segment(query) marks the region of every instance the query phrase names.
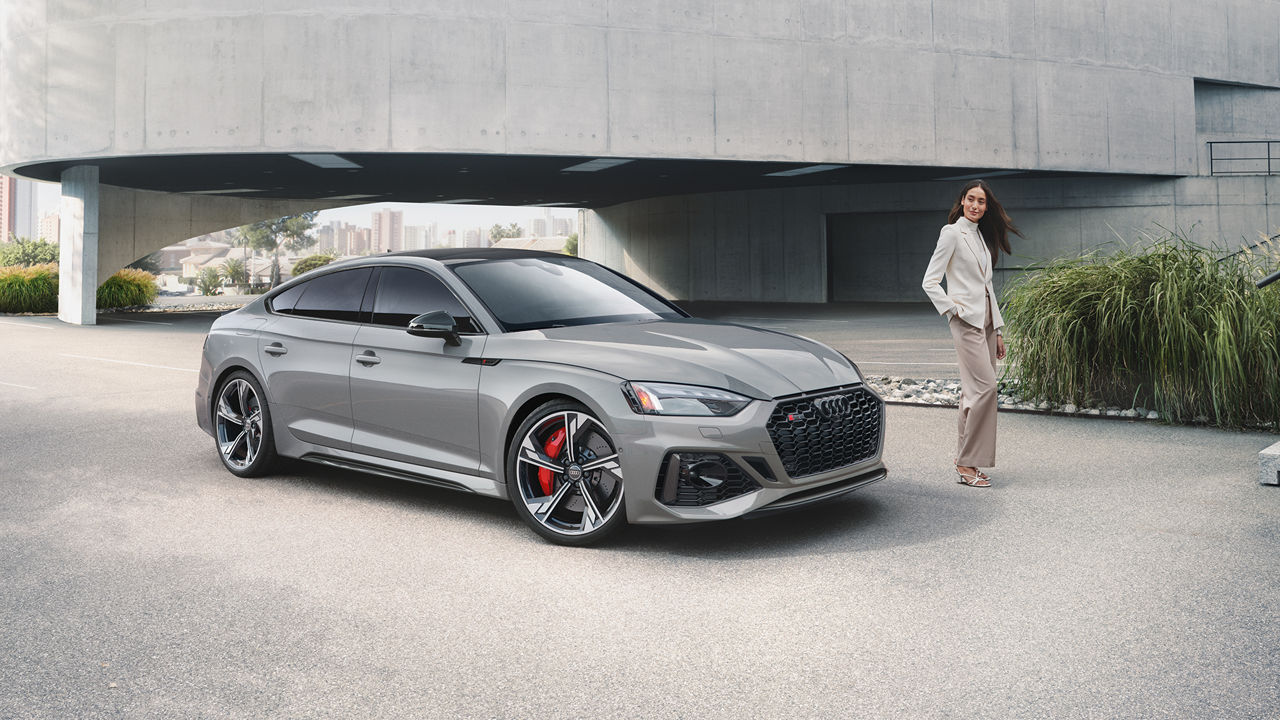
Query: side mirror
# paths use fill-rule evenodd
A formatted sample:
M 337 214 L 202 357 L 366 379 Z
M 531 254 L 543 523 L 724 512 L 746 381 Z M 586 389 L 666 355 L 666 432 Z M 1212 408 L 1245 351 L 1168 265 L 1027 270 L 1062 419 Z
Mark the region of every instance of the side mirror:
M 434 337 L 443 338 L 447 345 L 456 346 L 461 345 L 460 340 L 453 317 L 449 313 L 442 311 L 435 311 L 417 316 L 410 321 L 407 327 L 407 332 L 411 335 L 422 337 Z

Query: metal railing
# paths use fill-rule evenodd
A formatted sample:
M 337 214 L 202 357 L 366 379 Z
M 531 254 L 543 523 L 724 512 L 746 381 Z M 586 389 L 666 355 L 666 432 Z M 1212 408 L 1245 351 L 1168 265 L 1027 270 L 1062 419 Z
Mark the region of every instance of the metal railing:
M 1270 175 L 1280 173 L 1280 141 L 1209 141 L 1210 174 L 1215 176 L 1226 175 Z

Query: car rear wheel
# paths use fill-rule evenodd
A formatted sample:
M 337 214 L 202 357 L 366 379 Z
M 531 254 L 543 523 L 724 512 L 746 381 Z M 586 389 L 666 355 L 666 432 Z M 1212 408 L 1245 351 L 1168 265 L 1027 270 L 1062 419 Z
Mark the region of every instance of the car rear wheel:
M 267 401 L 256 379 L 246 371 L 241 370 L 233 373 L 223 380 L 215 396 L 215 442 L 224 467 L 234 474 L 243 477 L 253 477 L 266 474 L 277 459 Z
M 547 403 L 539 407 L 521 424 L 507 453 L 507 472 L 509 493 L 519 515 L 539 535 L 558 544 L 580 546 L 596 543 L 627 523 L 623 503 L 624 485 L 616 447 L 607 430 L 586 408 L 575 402 L 561 400 Z

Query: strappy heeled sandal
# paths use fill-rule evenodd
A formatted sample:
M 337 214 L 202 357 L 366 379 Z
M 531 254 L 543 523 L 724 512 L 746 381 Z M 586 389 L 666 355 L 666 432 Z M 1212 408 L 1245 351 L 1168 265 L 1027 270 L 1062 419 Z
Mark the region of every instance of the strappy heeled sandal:
M 991 483 L 989 482 L 989 478 L 984 478 L 980 472 L 977 475 L 964 473 L 957 470 L 958 482 L 971 487 L 991 487 Z

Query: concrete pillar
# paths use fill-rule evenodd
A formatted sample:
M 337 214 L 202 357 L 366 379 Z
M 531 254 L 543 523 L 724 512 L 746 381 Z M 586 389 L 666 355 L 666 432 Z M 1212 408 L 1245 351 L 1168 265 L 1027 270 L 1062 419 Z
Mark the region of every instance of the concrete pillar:
M 99 239 L 99 169 L 95 166 L 73 166 L 61 174 L 59 310 L 59 319 L 68 323 L 84 325 L 96 325 L 96 299 Z

